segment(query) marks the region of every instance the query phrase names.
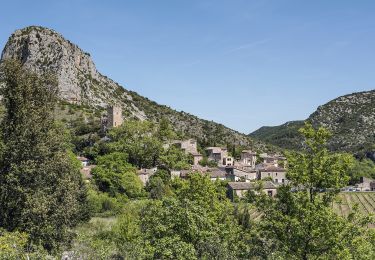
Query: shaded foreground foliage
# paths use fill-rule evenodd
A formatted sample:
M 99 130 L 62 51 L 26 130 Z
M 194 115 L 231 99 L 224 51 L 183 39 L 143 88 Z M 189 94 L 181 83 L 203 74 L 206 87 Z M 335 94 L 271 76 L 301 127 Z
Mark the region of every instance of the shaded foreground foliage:
M 50 251 L 58 249 L 61 244 L 69 243 L 72 237 L 71 228 L 88 217 L 85 207 L 86 193 L 78 167 L 69 154 L 68 136 L 64 129 L 55 123 L 52 112 L 57 98 L 57 83 L 54 77 L 47 74 L 41 77 L 22 68 L 20 63 L 12 61 L 5 61 L 1 66 L 1 81 L 3 85 L 1 92 L 6 110 L 2 123 L 2 139 L 3 143 L 0 164 L 0 227 L 10 231 L 19 231 L 26 232 L 33 243 L 39 245 Z

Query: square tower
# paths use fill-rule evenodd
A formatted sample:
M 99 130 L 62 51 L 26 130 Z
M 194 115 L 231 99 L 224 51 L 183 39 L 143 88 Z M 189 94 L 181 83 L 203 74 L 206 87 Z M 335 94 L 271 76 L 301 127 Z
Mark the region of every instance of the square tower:
M 121 107 L 117 106 L 109 106 L 107 109 L 107 115 L 108 113 L 107 120 L 107 128 L 117 127 L 121 125 L 122 125 L 123 121 L 122 115 L 122 111 Z

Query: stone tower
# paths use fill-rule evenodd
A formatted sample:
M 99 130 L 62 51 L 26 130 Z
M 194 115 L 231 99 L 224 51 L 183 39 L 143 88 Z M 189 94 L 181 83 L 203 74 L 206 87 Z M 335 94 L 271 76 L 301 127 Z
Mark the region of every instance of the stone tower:
M 123 121 L 122 115 L 122 111 L 121 107 L 117 106 L 109 106 L 107 109 L 107 115 L 108 113 L 107 120 L 107 128 L 117 127 L 121 125 L 122 125 Z

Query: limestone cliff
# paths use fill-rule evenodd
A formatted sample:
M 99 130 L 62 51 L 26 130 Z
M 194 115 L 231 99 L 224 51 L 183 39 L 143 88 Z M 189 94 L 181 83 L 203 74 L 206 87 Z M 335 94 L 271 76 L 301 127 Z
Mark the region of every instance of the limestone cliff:
M 86 105 L 93 107 L 104 107 L 108 104 L 115 104 L 120 105 L 123 109 L 123 113 L 126 118 L 136 118 L 157 121 L 164 117 L 170 120 L 176 130 L 181 132 L 186 135 L 207 142 L 220 144 L 231 143 L 241 144 L 264 148 L 262 144 L 258 142 L 253 142 L 250 138 L 243 134 L 239 133 L 220 124 L 198 118 L 185 112 L 178 112 L 166 106 L 160 105 L 131 91 L 125 89 L 117 83 L 98 72 L 89 54 L 80 49 L 78 46 L 65 39 L 62 35 L 50 29 L 36 26 L 30 26 L 16 31 L 10 37 L 6 44 L 1 56 L 1 60 L 12 58 L 20 60 L 26 67 L 39 73 L 46 71 L 54 73 L 58 78 L 60 94 L 61 98 L 71 103 Z

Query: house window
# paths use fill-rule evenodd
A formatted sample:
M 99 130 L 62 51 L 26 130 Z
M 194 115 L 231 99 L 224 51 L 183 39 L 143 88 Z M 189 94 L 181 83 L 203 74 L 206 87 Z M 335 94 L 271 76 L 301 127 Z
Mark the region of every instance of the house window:
M 275 179 L 275 182 L 278 183 L 278 179 Z
M 282 183 L 286 182 L 284 181 L 286 180 L 282 179 Z
M 276 175 L 277 177 L 277 173 L 276 171 Z
M 272 197 L 273 193 L 272 190 L 269 190 L 268 193 L 268 195 Z

